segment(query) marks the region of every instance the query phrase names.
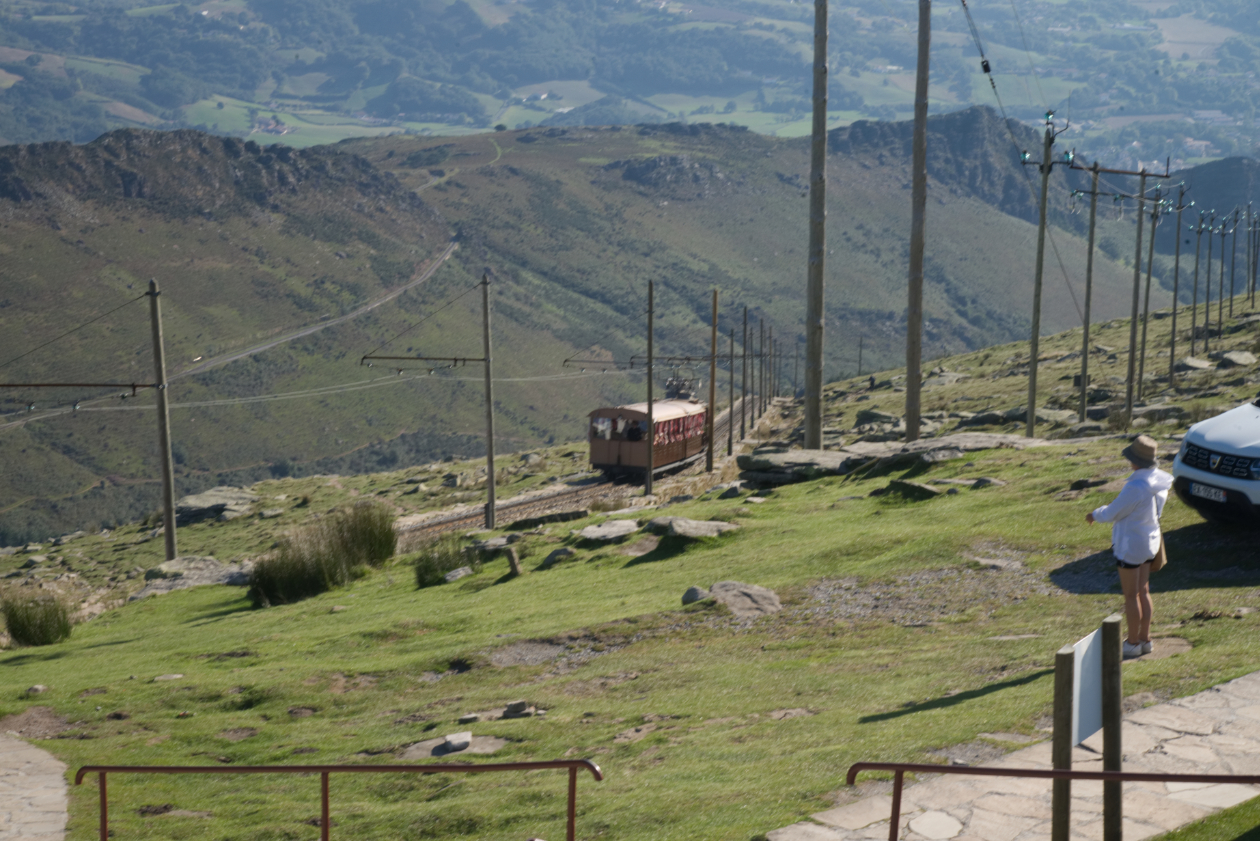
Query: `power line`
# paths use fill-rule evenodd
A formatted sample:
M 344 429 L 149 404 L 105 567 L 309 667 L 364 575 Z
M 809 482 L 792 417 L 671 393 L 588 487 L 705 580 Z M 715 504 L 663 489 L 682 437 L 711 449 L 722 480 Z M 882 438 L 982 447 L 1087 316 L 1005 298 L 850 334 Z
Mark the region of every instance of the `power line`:
M 1025 32 L 1014 0 L 1010 0 L 1010 4 L 1018 27 L 1026 56 L 1028 60 L 1030 71 L 1036 84 L 1044 109 L 1048 110 L 1049 106 L 1032 58 Z
M 480 284 L 475 284 L 466 291 L 449 300 L 441 306 L 434 310 L 414 324 L 406 328 L 371 351 L 364 356 L 372 356 L 402 336 L 415 329 L 439 313 L 453 305 L 461 299 L 475 290 L 479 288 Z
M 0 365 L 1 369 L 57 342 L 76 332 L 113 314 L 146 296 L 146 292 L 101 315 L 70 330 L 49 341 L 34 348 Z
M 986 55 L 982 39 L 966 0 L 960 0 L 967 22 L 973 42 L 977 49 L 981 59 L 981 69 L 989 80 L 991 89 L 1003 118 L 1003 124 L 1006 129 L 1014 147 L 1018 150 L 1023 146 L 1016 137 L 1010 124 L 1010 120 L 993 76 L 991 64 Z M 1079 317 L 1084 321 L 1084 315 L 1067 272 L 1052 229 L 1047 228 L 1047 233 L 1065 284 Z M 1031 195 L 1036 198 L 1036 190 L 1028 173 L 1021 168 Z M 1020 29 L 1022 37 L 1023 31 L 1021 23 Z M 1013 9 L 1015 0 L 1011 0 Z M 1016 17 L 1018 23 L 1018 13 Z

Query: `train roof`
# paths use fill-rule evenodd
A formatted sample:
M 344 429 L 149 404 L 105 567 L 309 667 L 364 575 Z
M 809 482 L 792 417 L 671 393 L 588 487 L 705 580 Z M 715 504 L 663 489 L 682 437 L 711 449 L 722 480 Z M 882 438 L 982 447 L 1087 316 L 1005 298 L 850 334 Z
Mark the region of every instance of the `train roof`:
M 702 414 L 706 411 L 707 405 L 699 402 L 683 400 L 662 400 L 653 402 L 653 419 L 657 422 Z M 623 416 L 630 419 L 647 421 L 647 402 L 633 404 L 595 409 L 588 414 L 589 418 Z

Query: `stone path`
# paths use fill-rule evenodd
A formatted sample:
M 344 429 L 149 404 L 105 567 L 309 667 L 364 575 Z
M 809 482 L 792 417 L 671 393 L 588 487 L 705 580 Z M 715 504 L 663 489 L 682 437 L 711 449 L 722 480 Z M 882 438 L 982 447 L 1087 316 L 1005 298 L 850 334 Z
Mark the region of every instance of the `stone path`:
M 1260 774 L 1260 671 L 1192 696 L 1142 709 L 1127 716 L 1122 726 L 1123 771 L 1194 774 Z M 903 791 L 901 838 L 910 841 L 1043 841 L 1050 838 L 1051 780 L 943 775 L 908 787 Z M 1126 783 L 1123 789 L 1124 841 L 1141 841 L 1260 795 L 1260 787 L 1232 784 Z M 888 838 L 891 796 L 875 796 L 813 815 L 812 819 L 767 833 L 770 841 L 880 841 Z M 1099 841 L 1102 836 L 1102 782 L 1072 782 L 1072 841 Z M 984 764 L 998 767 L 1051 768 L 1051 744 L 1047 741 L 1006 755 L 1000 760 Z M 1099 732 L 1074 750 L 1074 770 L 1101 770 L 1101 736 Z
M 49 754 L 11 735 L 0 734 L 0 841 L 63 841 L 67 817 L 67 786 L 65 778 L 66 766 Z

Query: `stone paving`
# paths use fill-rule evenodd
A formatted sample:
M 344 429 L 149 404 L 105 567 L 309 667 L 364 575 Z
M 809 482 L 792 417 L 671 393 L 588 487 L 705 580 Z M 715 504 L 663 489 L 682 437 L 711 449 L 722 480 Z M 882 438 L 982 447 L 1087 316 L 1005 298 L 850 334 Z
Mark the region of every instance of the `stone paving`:
M 63 841 L 67 817 L 67 786 L 65 778 L 66 766 L 49 754 L 11 735 L 0 734 L 0 841 Z
M 1122 724 L 1123 771 L 1189 774 L 1260 774 L 1260 671 L 1192 696 L 1142 709 L 1127 716 Z M 943 775 L 906 787 L 903 794 L 900 838 L 908 841 L 1044 841 L 1050 838 L 1051 780 Z M 1260 787 L 1233 784 L 1125 783 L 1123 789 L 1124 841 L 1141 841 L 1260 795 Z M 871 797 L 813 815 L 812 819 L 767 833 L 768 841 L 881 841 L 888 838 L 892 796 Z M 1073 781 L 1071 841 L 1100 841 L 1102 834 L 1102 782 Z M 987 766 L 1051 769 L 1051 743 L 1046 741 L 1009 754 Z M 1074 770 L 1102 770 L 1100 732 L 1074 749 Z

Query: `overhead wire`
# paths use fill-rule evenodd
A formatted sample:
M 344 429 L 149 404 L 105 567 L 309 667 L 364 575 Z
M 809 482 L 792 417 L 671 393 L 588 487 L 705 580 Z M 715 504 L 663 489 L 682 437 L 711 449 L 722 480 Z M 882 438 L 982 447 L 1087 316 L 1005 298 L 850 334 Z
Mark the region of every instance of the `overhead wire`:
M 983 42 L 966 0 L 960 0 L 974 44 L 980 56 L 982 70 L 990 82 L 990 86 L 1002 116 L 1002 121 L 1015 149 L 1020 150 L 1022 145 L 1016 137 L 1011 126 L 1011 121 L 996 85 L 992 72 L 991 64 L 985 52 Z M 1084 321 L 1084 315 L 1054 237 L 1053 230 L 1047 225 L 1047 234 L 1066 287 L 1080 319 Z M 1037 199 L 1037 192 L 1028 173 L 1021 167 L 1032 198 Z M 1023 32 L 1021 24 L 1020 29 L 1022 37 Z M 1034 77 L 1036 77 L 1035 68 L 1033 68 Z M 1047 166 L 1051 162 L 1044 162 Z M 1018 12 L 1016 18 L 1018 23 Z
M 372 356 L 399 338 L 417 328 L 430 319 L 451 306 L 475 290 L 481 285 L 480 281 L 463 292 L 459 294 L 426 315 L 414 324 L 406 328 L 363 356 Z
M 146 296 L 147 292 L 125 302 L 117 307 L 70 330 L 20 355 L 0 364 L 1 369 L 55 343 L 82 329 L 111 315 Z
M 1048 103 L 1033 61 L 1031 51 L 1029 47 L 1025 31 L 1014 0 L 1009 0 L 1021 38 L 1026 56 L 1028 60 L 1030 72 L 1038 89 L 1038 92 L 1041 98 L 1043 107 L 1048 110 Z

